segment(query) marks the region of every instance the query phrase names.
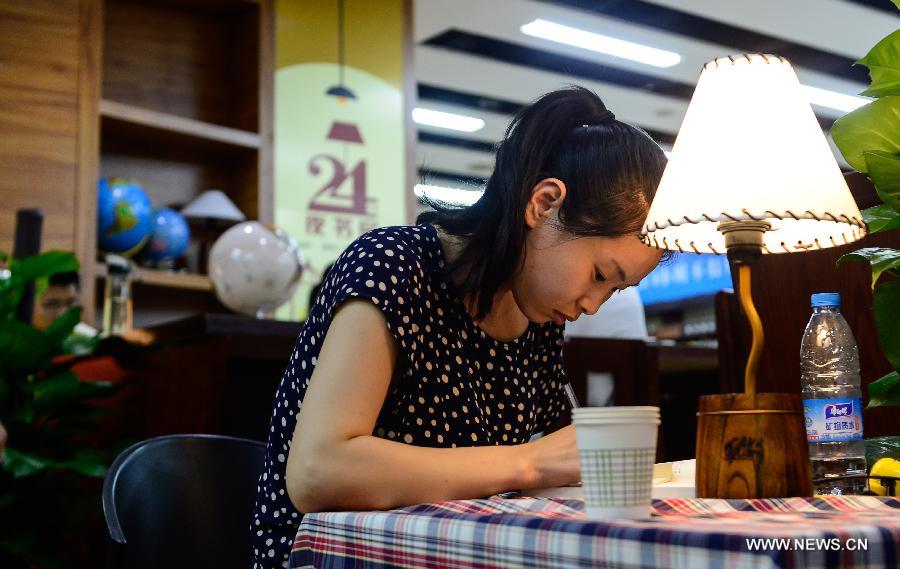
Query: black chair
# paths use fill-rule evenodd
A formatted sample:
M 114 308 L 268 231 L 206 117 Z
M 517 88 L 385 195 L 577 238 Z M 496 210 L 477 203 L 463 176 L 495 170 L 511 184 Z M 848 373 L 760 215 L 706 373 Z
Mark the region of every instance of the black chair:
M 111 465 L 104 482 L 102 500 L 104 514 L 111 541 L 108 563 L 110 567 L 146 568 L 207 567 L 247 569 L 250 565 L 250 523 L 258 479 L 264 459 L 265 445 L 257 441 L 216 435 L 174 435 L 159 437 L 140 442 L 123 451 Z

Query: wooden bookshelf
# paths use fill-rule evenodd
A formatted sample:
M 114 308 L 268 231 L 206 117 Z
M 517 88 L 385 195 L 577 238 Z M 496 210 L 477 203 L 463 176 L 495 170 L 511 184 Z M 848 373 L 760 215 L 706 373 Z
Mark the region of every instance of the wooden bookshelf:
M 99 0 L 102 16 L 97 27 L 100 80 L 94 115 L 99 135 L 99 151 L 95 158 L 100 177 L 123 177 L 137 180 L 156 208 L 167 207 L 178 209 L 209 188 L 222 189 L 249 218 L 273 223 L 272 161 L 274 64 L 274 0 Z M 225 311 L 215 298 L 207 275 L 136 268 L 133 273 L 135 321 L 156 323 L 201 312 Z M 92 259 L 83 266 L 83 280 L 97 283 L 97 287 L 85 287 L 86 319 L 95 321 L 99 317 L 106 266 Z M 96 204 L 96 178 L 81 183 L 80 193 L 85 201 Z M 81 249 L 96 253 L 95 243 Z M 192 245 L 187 254 L 197 256 L 197 247 Z
M 131 274 L 131 281 L 136 284 L 165 288 L 212 292 L 213 288 L 212 283 L 206 275 L 150 269 L 148 268 L 136 267 Z M 96 273 L 97 279 L 104 279 L 108 274 L 106 264 L 98 263 Z
M 183 117 L 160 111 L 142 108 L 132 105 L 109 100 L 101 100 L 99 108 L 104 131 L 118 129 L 119 136 L 148 139 L 154 137 L 175 140 L 181 137 L 220 144 L 231 147 L 258 150 L 262 144 L 258 133 L 218 125 Z

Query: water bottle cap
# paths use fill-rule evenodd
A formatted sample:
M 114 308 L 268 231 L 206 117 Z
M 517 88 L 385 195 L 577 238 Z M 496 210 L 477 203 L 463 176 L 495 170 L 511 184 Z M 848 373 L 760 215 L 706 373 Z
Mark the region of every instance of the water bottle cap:
M 811 306 L 814 307 L 823 307 L 821 306 L 835 307 L 839 308 L 841 303 L 840 300 L 840 294 L 835 292 L 830 292 L 828 293 L 815 293 L 811 295 Z

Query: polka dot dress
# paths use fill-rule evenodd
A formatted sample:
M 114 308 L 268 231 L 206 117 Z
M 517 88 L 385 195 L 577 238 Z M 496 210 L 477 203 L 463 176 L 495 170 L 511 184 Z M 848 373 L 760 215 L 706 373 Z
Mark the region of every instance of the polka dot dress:
M 522 444 L 557 421 L 565 405 L 561 354 L 563 338 L 563 326 L 530 324 L 523 336 L 507 342 L 492 339 L 473 322 L 448 275 L 436 229 L 429 225 L 378 228 L 362 236 L 346 249 L 327 276 L 296 343 L 275 398 L 265 463 L 259 481 L 252 526 L 254 568 L 285 567 L 301 515 L 290 502 L 285 485 L 286 462 L 300 408 L 335 308 L 350 297 L 368 299 L 380 309 L 397 344 L 398 381 L 387 396 L 372 435 L 401 443 L 427 447 L 452 447 Z

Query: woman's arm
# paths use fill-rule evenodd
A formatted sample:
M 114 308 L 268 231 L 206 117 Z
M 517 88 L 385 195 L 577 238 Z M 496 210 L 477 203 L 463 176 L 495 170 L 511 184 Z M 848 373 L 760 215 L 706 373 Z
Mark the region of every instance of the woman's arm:
M 286 485 L 290 499 L 299 511 L 384 509 L 420 503 L 479 497 L 518 488 L 529 488 L 549 480 L 537 470 L 553 458 L 554 482 L 566 483 L 578 480 L 577 452 L 574 448 L 574 432 L 549 441 L 555 434 L 527 445 L 473 447 L 444 449 L 414 446 L 373 436 L 374 425 L 387 395 L 396 362 L 396 346 L 379 309 L 366 300 L 351 300 L 339 306 L 326 336 L 300 412 L 288 456 Z M 563 482 L 559 477 L 560 470 L 565 470 Z

